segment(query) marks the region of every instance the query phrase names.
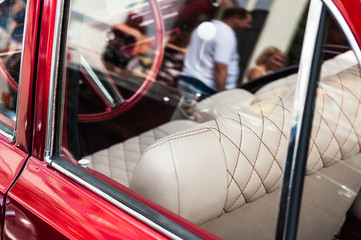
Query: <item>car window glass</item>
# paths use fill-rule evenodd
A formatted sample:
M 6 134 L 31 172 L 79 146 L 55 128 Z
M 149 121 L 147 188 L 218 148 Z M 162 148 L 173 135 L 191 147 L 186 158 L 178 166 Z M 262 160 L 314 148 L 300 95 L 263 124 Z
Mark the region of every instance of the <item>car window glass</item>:
M 0 2 L 0 92 L 1 96 L 0 105 L 0 119 L 1 123 L 0 129 L 7 134 L 13 135 L 13 130 L 15 126 L 16 117 L 17 95 L 21 69 L 22 42 L 24 34 L 24 26 L 26 5 L 26 1 L 20 0 L 6 0 Z
M 61 155 L 75 162 L 80 161 L 85 170 L 92 172 L 111 183 L 119 183 L 222 238 L 239 238 L 250 236 L 260 239 L 275 235 L 279 190 L 282 179 L 282 170 L 286 153 L 297 73 L 308 8 L 308 1 L 299 1 L 290 7 L 279 1 L 272 1 L 268 4 L 247 4 L 243 2 L 198 0 L 192 1 L 95 1 L 73 0 L 70 9 L 63 80 L 66 84 L 63 134 Z M 330 27 L 330 36 L 324 49 L 326 54 L 321 72 L 322 79 L 355 65 L 345 39 L 336 37 Z M 332 148 L 333 143 L 324 147 L 327 151 Z M 336 133 L 331 131 L 327 136 L 333 137 Z M 321 117 L 317 120 L 322 123 L 325 118 Z
M 329 60 L 324 61 L 321 68 L 321 76 L 316 94 L 313 122 L 309 146 L 305 179 L 297 239 L 322 238 L 347 239 L 355 238 L 359 231 L 357 227 L 360 223 L 360 202 L 359 191 L 361 186 L 360 163 L 360 144 L 361 134 L 358 127 L 361 123 L 360 112 L 361 85 L 360 80 L 360 66 L 353 51 L 349 49 L 347 41 L 345 37 L 334 20 L 330 19 L 324 47 L 324 58 Z M 314 231 L 309 231 L 313 226 L 317 226 Z M 337 53 L 341 53 L 334 57 L 330 57 Z

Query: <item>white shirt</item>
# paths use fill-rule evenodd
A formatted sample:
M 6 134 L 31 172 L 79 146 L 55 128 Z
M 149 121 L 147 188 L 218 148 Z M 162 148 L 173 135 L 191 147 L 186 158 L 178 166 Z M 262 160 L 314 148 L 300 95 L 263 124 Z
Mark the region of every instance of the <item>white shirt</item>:
M 197 33 L 197 29 L 192 33 L 191 40 L 185 58 L 182 75 L 193 77 L 201 81 L 209 87 L 216 91 L 217 91 L 214 68 L 214 62 L 222 63 L 228 66 L 228 74 L 226 82 L 226 89 L 235 88 L 237 83 L 239 71 L 239 56 L 237 48 L 237 41 L 235 33 L 231 27 L 219 20 L 212 20 L 216 30 L 216 35 L 212 40 L 206 41 L 200 38 Z

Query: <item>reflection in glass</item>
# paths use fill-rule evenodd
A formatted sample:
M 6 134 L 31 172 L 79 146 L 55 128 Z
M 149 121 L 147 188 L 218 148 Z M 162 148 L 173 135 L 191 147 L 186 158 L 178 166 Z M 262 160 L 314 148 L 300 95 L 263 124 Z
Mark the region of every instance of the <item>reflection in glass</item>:
M 14 128 L 14 122 L 16 119 L 16 108 L 17 94 L 20 75 L 20 68 L 22 48 L 22 43 L 24 32 L 25 11 L 26 7 L 26 1 L 22 0 L 5 0 L 0 3 L 0 97 L 1 95 L 0 112 L 1 116 L 0 119 L 4 124 L 11 128 Z
M 160 33 L 156 29 L 156 17 L 147 1 L 97 1 L 73 0 L 67 42 L 67 64 L 66 125 L 63 143 L 63 155 L 76 160 L 87 159 L 88 170 L 110 183 L 120 183 L 224 239 L 256 238 L 263 239 L 273 237 L 276 225 L 278 200 L 286 151 L 297 76 L 297 71 L 282 73 L 293 48 L 297 48 L 302 37 L 303 12 L 307 11 L 307 2 L 296 1 L 297 7 L 288 8 L 276 1 L 262 10 L 250 9 L 253 28 L 243 30 L 243 36 L 235 32 L 238 47 L 233 49 L 239 54 L 239 77 L 234 86 L 243 87 L 224 90 L 206 98 L 199 93 L 188 95 L 181 92 L 178 88 L 180 76 L 183 70 L 185 56 L 193 50 L 189 46 L 192 34 L 199 27 L 215 19 L 219 22 L 223 11 L 231 6 L 220 4 L 218 9 L 208 1 L 158 1 L 164 24 L 164 42 L 160 50 L 156 46 Z M 355 134 L 349 123 L 356 123 L 353 103 L 359 101 L 359 96 L 344 81 L 354 82 L 357 70 L 351 67 L 356 64 L 351 52 L 346 52 L 346 48 L 326 58 L 321 71 L 322 79 L 316 105 L 315 129 L 310 153 L 311 161 L 309 167 L 307 181 L 312 182 L 329 181 L 328 166 L 339 164 L 346 168 L 351 168 L 341 158 L 357 152 L 357 137 L 353 136 L 351 149 L 338 151 L 338 144 L 349 143 L 345 136 Z M 255 60 L 267 46 L 275 46 L 283 53 L 272 57 L 271 74 L 245 85 L 241 84 Z M 358 190 L 337 179 L 333 184 L 337 183 L 337 195 L 351 201 Z M 130 106 L 126 110 L 104 118 L 95 118 L 100 111 L 111 112 L 128 104 L 139 90 L 142 94 L 138 103 Z M 159 61 L 159 71 L 154 76 L 151 87 L 144 89 L 140 87 L 148 76 L 152 63 Z M 216 36 L 206 27 L 202 35 L 207 45 Z M 200 72 L 211 75 L 215 73 L 202 66 L 196 66 Z M 331 226 L 321 233 L 324 237 L 335 229 Z M 299 55 L 292 54 L 292 65 L 298 62 Z M 306 230 L 315 231 L 315 227 L 306 225 Z M 198 53 L 206 50 L 199 44 Z M 164 55 L 162 61 L 156 57 Z M 307 217 L 313 217 L 314 210 Z M 84 121 L 83 115 L 90 117 Z M 309 196 L 317 195 L 310 191 Z

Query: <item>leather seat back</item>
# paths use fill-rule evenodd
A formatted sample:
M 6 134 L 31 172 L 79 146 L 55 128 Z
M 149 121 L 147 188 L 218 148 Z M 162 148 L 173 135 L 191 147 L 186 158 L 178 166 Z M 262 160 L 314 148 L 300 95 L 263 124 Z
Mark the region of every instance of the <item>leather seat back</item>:
M 130 183 L 130 188 L 176 213 L 197 224 L 201 224 L 211 220 L 225 213 L 231 212 L 278 189 L 282 180 L 282 170 L 286 156 L 294 94 L 294 89 L 278 97 L 264 98 L 239 112 L 204 123 L 161 139 L 152 145 L 146 150 L 136 168 Z M 360 106 L 361 94 L 360 69 L 356 65 L 337 74 L 322 79 L 318 90 L 307 167 L 307 175 L 360 152 L 361 132 L 361 117 Z

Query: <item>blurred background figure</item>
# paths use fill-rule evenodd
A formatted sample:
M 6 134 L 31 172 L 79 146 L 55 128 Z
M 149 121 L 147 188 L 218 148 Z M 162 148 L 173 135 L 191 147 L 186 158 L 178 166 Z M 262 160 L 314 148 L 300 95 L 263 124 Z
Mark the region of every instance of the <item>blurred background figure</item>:
M 12 41 L 16 43 L 15 45 L 21 45 L 23 37 L 24 27 L 25 15 L 26 1 L 20 0 L 16 0 L 14 5 L 13 8 L 13 13 L 12 20 L 10 23 L 9 29 L 9 33 L 11 33 L 11 37 Z
M 271 72 L 277 71 L 278 70 L 284 67 L 286 62 L 286 56 L 282 51 L 275 47 L 270 46 L 263 51 L 256 61 L 256 66 L 250 70 L 249 74 L 248 75 L 248 81 L 252 80 L 259 77 L 263 76 Z
M 126 22 L 112 26 L 108 34 L 109 39 L 103 56 L 107 69 L 117 72 L 130 72 L 137 73 L 140 75 L 145 75 L 152 62 L 152 58 L 147 57 L 148 51 L 151 46 L 151 41 L 145 34 L 147 29 L 142 25 L 143 21 L 143 17 L 133 13 L 127 17 Z
M 0 1 L 0 7 L 1 5 L 0 14 L 0 52 L 4 53 L 5 52 L 12 52 L 20 49 L 22 42 L 24 25 L 26 0 L 6 0 L 4 1 Z M 7 57 L 10 54 L 6 54 Z
M 178 87 L 181 91 L 193 94 L 200 94 L 206 96 L 212 95 L 217 92 L 236 87 L 239 73 L 239 55 L 237 49 L 236 31 L 241 31 L 244 29 L 251 28 L 252 24 L 252 15 L 246 10 L 239 7 L 232 7 L 224 11 L 221 20 L 213 20 L 210 22 L 204 22 L 197 27 L 192 33 L 190 43 L 185 57 L 183 70 L 178 82 Z
M 184 58 L 187 50 L 187 46 L 189 42 L 190 33 L 186 31 L 181 31 L 183 32 L 178 33 L 174 39 L 169 41 L 166 45 L 164 49 L 164 55 L 162 63 L 156 80 L 167 85 L 175 87 L 177 86 L 178 79 L 182 71 L 183 67 Z

